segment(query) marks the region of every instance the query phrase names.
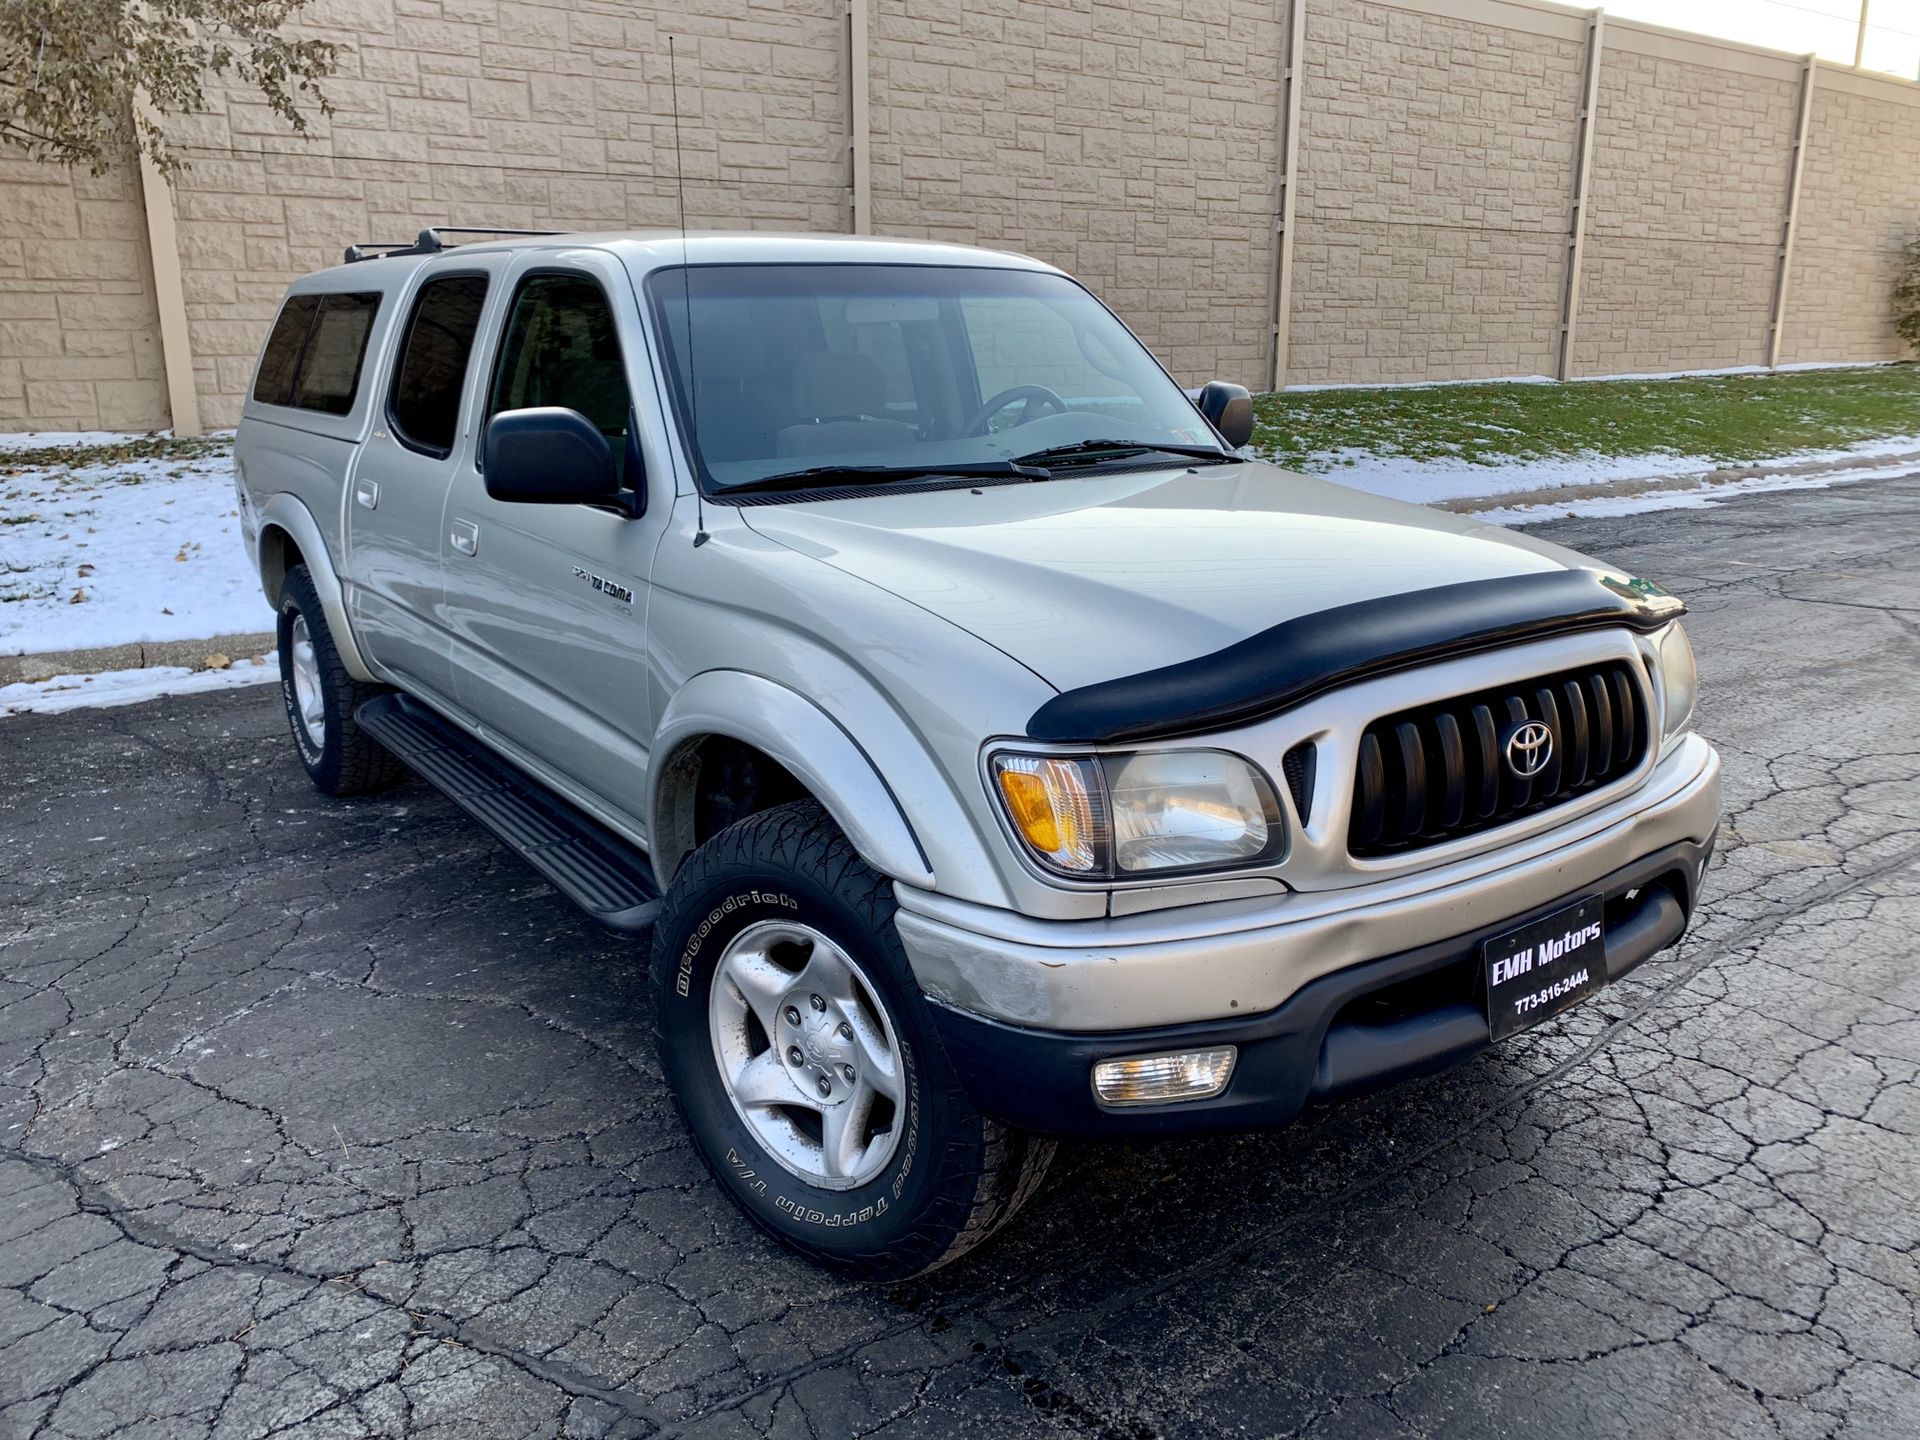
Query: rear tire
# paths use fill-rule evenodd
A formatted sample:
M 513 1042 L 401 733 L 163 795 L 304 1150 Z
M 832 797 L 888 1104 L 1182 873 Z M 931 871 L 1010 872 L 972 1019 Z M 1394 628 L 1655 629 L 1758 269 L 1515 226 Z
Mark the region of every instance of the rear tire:
M 896 933 L 892 883 L 866 865 L 821 806 L 806 799 L 753 815 L 721 832 L 687 859 L 667 890 L 651 953 L 658 1050 L 671 1092 L 697 1149 L 716 1181 L 757 1226 L 818 1263 L 864 1279 L 897 1280 L 925 1272 L 964 1254 L 1012 1216 L 1039 1183 L 1055 1146 L 983 1116 L 970 1103 L 942 1049 Z
M 389 692 L 387 687 L 356 680 L 342 663 L 311 575 L 303 564 L 288 570 L 283 583 L 277 627 L 281 688 L 296 749 L 311 780 L 322 793 L 337 797 L 371 793 L 390 787 L 407 774 L 403 765 L 354 723 L 354 712 L 363 702 Z

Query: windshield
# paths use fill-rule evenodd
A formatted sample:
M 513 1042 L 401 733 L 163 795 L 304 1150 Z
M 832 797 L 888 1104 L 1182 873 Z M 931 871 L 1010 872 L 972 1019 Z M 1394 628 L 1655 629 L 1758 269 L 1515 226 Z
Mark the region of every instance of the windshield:
M 995 268 L 798 264 L 684 267 L 657 271 L 646 282 L 655 319 L 664 336 L 680 420 L 704 483 L 722 489 L 804 469 L 935 470 L 947 465 L 978 466 L 1090 441 L 1218 447 L 1218 440 L 1183 393 L 1117 319 L 1079 285 L 1054 273 Z

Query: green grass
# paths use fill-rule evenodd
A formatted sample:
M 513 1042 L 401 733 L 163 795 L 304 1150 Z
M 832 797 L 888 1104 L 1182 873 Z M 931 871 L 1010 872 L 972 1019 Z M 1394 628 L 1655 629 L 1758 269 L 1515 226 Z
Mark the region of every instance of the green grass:
M 1835 448 L 1897 435 L 1920 435 L 1920 366 L 1897 366 L 1646 381 L 1599 381 L 1568 384 L 1481 384 L 1278 393 L 1257 398 L 1254 446 L 1285 466 L 1324 473 L 1354 459 L 1335 452 L 1487 464 L 1662 452 L 1706 457 L 1723 464 L 1751 463 L 1805 450 Z

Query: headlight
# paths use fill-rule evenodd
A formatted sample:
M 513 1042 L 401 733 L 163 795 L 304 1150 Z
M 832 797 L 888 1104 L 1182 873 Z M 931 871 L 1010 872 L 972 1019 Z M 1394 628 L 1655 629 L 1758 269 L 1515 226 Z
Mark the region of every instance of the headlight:
M 1192 750 L 1077 757 L 1001 753 L 992 756 L 991 769 L 998 794 L 1014 829 L 1035 859 L 1052 871 L 1077 878 L 1096 879 L 1242 866 L 1275 858 L 1285 846 L 1281 813 L 1267 777 L 1246 760 L 1222 751 Z
M 1664 701 L 1662 744 L 1681 734 L 1689 727 L 1697 700 L 1698 686 L 1696 665 L 1690 643 L 1681 624 L 1677 620 L 1660 632 L 1656 642 Z

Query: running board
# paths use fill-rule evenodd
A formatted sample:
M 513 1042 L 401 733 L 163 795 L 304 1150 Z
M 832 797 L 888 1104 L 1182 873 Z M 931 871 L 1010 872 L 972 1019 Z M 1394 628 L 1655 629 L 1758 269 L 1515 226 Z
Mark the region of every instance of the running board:
M 561 892 L 606 928 L 629 935 L 650 931 L 661 909 L 660 890 L 646 854 L 496 755 L 419 702 L 395 692 L 370 700 L 355 710 L 356 724 L 485 827 Z

